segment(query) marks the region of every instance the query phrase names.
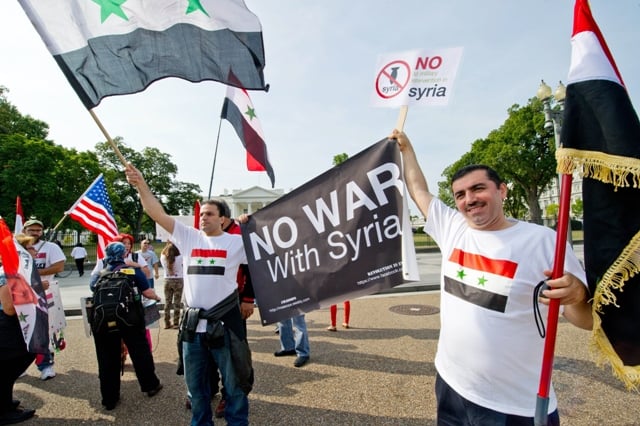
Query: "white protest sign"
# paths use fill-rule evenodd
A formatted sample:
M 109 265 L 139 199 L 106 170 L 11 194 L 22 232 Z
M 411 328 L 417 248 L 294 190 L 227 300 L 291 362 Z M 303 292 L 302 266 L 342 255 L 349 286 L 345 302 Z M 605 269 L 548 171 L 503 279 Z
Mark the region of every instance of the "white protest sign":
M 382 107 L 398 107 L 408 105 L 447 105 L 453 94 L 453 86 L 463 51 L 462 47 L 432 50 L 417 50 L 380 55 L 376 67 L 372 105 Z

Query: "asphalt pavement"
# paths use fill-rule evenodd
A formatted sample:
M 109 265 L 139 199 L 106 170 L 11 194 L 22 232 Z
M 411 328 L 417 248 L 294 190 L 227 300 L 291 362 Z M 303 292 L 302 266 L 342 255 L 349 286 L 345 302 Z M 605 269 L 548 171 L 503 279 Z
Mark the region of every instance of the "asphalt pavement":
M 351 301 L 351 328 L 330 332 L 325 329 L 329 324 L 329 309 L 320 309 L 306 315 L 312 352 L 310 362 L 302 368 L 294 368 L 293 357 L 274 357 L 273 352 L 279 349 L 279 340 L 272 326 L 261 326 L 258 312 L 248 320 L 248 340 L 252 350 L 256 381 L 250 396 L 250 424 L 255 425 L 391 425 L 415 426 L 435 425 L 434 367 L 433 362 L 439 331 L 439 291 L 403 292 L 398 292 L 364 297 Z M 14 395 L 25 407 L 37 409 L 36 416 L 24 425 L 187 425 L 191 415 L 184 405 L 186 392 L 182 376 L 176 375 L 176 330 L 151 329 L 156 371 L 165 388 L 152 399 L 141 393 L 129 360 L 122 377 L 121 402 L 114 411 L 106 411 L 101 407 L 95 350 L 92 338 L 86 337 L 81 319 L 69 315 L 65 338 L 68 346 L 56 356 L 56 378 L 42 382 L 34 365 L 16 385 Z M 593 363 L 589 349 L 590 334 L 561 320 L 559 325 L 553 376 L 563 425 L 640 425 L 640 396 L 635 392 L 628 392 L 607 368 L 601 369 Z M 87 285 L 88 277 L 61 280 L 63 298 L 71 310 L 79 307 L 79 294 L 87 295 L 88 289 L 75 288 Z M 419 254 L 423 289 L 428 288 L 434 269 L 436 284 L 439 261 L 437 255 Z M 342 306 L 338 305 L 338 324 L 342 323 Z M 215 424 L 224 425 L 226 421 L 217 419 Z

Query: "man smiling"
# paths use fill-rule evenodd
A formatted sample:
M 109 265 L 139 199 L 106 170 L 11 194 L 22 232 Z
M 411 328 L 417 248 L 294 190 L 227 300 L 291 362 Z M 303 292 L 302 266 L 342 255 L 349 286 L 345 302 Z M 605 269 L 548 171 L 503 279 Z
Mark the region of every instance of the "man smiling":
M 482 165 L 470 165 L 458 170 L 452 178 L 452 191 L 457 209 L 452 209 L 431 194 L 410 142 L 404 133 L 394 130 L 390 137 L 396 140 L 403 155 L 405 182 L 410 195 L 426 219 L 425 231 L 439 244 L 442 255 L 441 290 L 441 329 L 435 361 L 436 371 L 437 420 L 439 425 L 533 425 L 536 401 L 536 393 L 544 344 L 534 321 L 533 297 L 540 282 L 550 276 L 554 258 L 555 232 L 549 228 L 505 217 L 502 204 L 507 195 L 507 186 L 492 168 Z M 545 319 L 550 298 L 559 299 L 566 320 L 581 328 L 589 329 L 593 326 L 584 270 L 569 247 L 565 262 L 565 276 L 546 281 L 550 288 L 539 293 L 542 315 Z M 556 396 L 552 389 L 548 414 L 548 425 L 559 425 Z

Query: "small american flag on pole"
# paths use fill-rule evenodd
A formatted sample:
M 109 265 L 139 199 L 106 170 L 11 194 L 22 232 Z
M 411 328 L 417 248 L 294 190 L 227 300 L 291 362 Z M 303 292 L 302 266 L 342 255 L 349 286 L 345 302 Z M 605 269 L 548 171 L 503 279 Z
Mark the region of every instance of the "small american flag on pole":
M 112 206 L 106 188 L 104 177 L 101 173 L 84 193 L 66 213 L 72 218 L 80 223 L 87 229 L 97 234 L 99 242 L 97 252 L 98 258 L 103 258 L 105 242 L 109 242 L 118 235 L 118 231 L 114 216 Z

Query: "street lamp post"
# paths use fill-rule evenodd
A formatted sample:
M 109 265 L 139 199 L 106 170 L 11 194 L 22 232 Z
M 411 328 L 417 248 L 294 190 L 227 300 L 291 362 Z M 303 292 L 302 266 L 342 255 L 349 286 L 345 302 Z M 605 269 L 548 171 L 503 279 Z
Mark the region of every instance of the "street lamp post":
M 560 138 L 564 109 L 564 103 L 566 96 L 566 88 L 561 81 L 553 94 L 552 89 L 541 79 L 541 83 L 537 91 L 536 96 L 543 104 L 543 110 L 545 117 L 545 123 L 544 128 L 548 130 L 553 127 L 556 151 L 560 146 Z M 556 175 L 556 197 L 559 206 L 560 202 L 560 175 Z M 569 224 L 567 239 L 570 244 L 572 244 L 572 239 L 571 224 Z M 552 98 L 554 101 L 558 108 L 552 108 Z

